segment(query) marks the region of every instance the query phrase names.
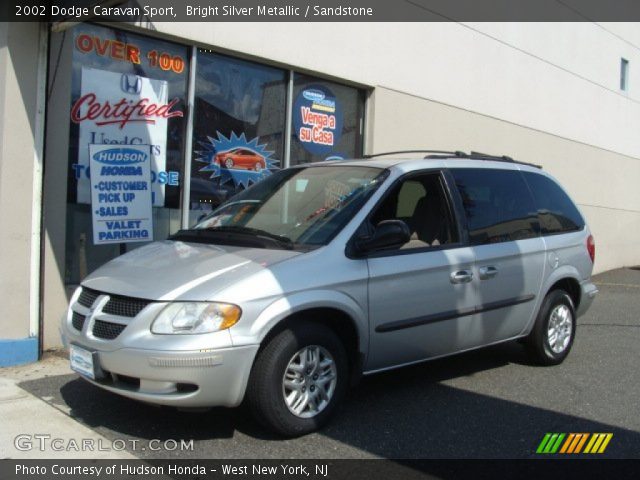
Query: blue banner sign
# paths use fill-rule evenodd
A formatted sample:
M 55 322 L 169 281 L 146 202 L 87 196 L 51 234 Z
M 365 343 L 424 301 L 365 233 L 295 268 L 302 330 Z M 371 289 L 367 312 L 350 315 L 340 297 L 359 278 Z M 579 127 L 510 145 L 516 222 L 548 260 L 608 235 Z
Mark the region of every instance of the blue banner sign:
M 122 146 L 91 144 L 89 148 L 89 154 L 91 173 L 91 201 L 93 225 L 93 244 L 106 244 L 151 241 L 153 236 L 151 171 L 151 145 L 132 145 Z

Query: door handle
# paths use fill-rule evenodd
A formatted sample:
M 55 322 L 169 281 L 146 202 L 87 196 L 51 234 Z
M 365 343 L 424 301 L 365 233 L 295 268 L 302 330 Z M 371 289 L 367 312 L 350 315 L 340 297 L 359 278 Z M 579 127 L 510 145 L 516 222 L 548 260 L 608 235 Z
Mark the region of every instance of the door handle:
M 484 280 L 489 279 L 494 277 L 498 274 L 498 270 L 496 267 L 492 266 L 485 266 L 480 268 L 479 269 L 479 276 L 481 280 Z
M 462 270 L 454 272 L 450 275 L 450 281 L 454 284 L 458 284 L 467 283 L 471 281 L 473 277 L 473 273 L 468 270 Z

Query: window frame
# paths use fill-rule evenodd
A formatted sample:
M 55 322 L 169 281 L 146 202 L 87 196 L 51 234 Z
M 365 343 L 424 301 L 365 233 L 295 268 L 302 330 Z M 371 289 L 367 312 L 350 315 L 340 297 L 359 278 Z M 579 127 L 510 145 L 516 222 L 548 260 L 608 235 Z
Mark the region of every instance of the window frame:
M 388 185 L 379 199 L 370 209 L 366 216 L 346 244 L 345 255 L 351 259 L 381 258 L 393 256 L 416 254 L 454 249 L 469 246 L 466 224 L 462 223 L 460 216 L 462 205 L 459 195 L 451 190 L 451 175 L 447 168 L 426 168 L 405 173 L 394 180 Z M 440 245 L 405 249 L 394 249 L 374 251 L 359 255 L 355 245 L 358 239 L 364 235 L 364 231 L 370 231 L 371 218 L 379 207 L 388 199 L 396 187 L 408 180 L 425 175 L 435 175 L 439 177 L 445 202 L 449 212 L 451 223 L 451 227 L 456 229 L 459 241 Z

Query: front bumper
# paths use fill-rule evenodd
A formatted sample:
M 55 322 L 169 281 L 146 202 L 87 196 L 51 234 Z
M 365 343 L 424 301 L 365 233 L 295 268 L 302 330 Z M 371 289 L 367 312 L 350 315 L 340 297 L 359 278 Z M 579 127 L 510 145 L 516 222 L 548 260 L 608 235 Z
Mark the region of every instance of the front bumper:
M 194 335 L 155 335 L 150 332 L 151 324 L 166 303 L 151 302 L 134 316 L 126 317 L 107 313 L 102 309 L 109 300 L 108 294 L 100 294 L 93 302 L 92 308 L 81 305 L 76 292 L 71 301 L 71 307 L 62 319 L 60 330 L 64 346 L 75 345 L 93 353 L 93 362 L 96 380 L 80 375 L 99 387 L 130 398 L 151 403 L 181 407 L 237 406 L 242 402 L 252 365 L 259 347 L 257 344 L 234 345 L 228 330 L 208 334 Z M 96 322 L 121 327 L 115 332 L 98 330 Z M 73 323 L 77 314 L 83 319 L 79 322 Z
M 258 348 L 257 344 L 248 346 L 214 350 L 203 353 L 199 351 L 159 351 L 139 350 L 126 348 L 110 352 L 96 351 L 95 357 L 104 377 L 95 380 L 82 376 L 87 380 L 100 387 L 129 398 L 156 404 L 180 407 L 205 407 L 218 406 L 235 407 L 242 402 L 252 364 Z M 91 347 L 74 342 L 83 348 L 94 351 Z

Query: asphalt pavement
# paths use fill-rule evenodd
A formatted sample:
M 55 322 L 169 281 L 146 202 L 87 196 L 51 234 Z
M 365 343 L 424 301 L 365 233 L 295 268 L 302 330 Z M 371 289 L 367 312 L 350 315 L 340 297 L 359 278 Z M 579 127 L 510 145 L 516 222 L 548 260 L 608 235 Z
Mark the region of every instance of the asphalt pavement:
M 546 432 L 614 433 L 603 458 L 640 458 L 640 369 L 640 270 L 620 269 L 593 277 L 601 290 L 590 311 L 580 319 L 573 351 L 561 366 L 543 367 L 530 364 L 521 344 L 511 343 L 364 378 L 351 392 L 344 406 L 329 426 L 317 433 L 293 440 L 284 440 L 270 434 L 255 423 L 245 409 L 215 409 L 205 412 L 191 413 L 146 405 L 101 390 L 72 374 L 56 375 L 20 382 L 19 387 L 44 401 L 42 408 L 56 408 L 100 436 L 124 446 L 126 451 L 141 458 L 531 458 Z M 179 447 L 182 439 L 187 449 Z

